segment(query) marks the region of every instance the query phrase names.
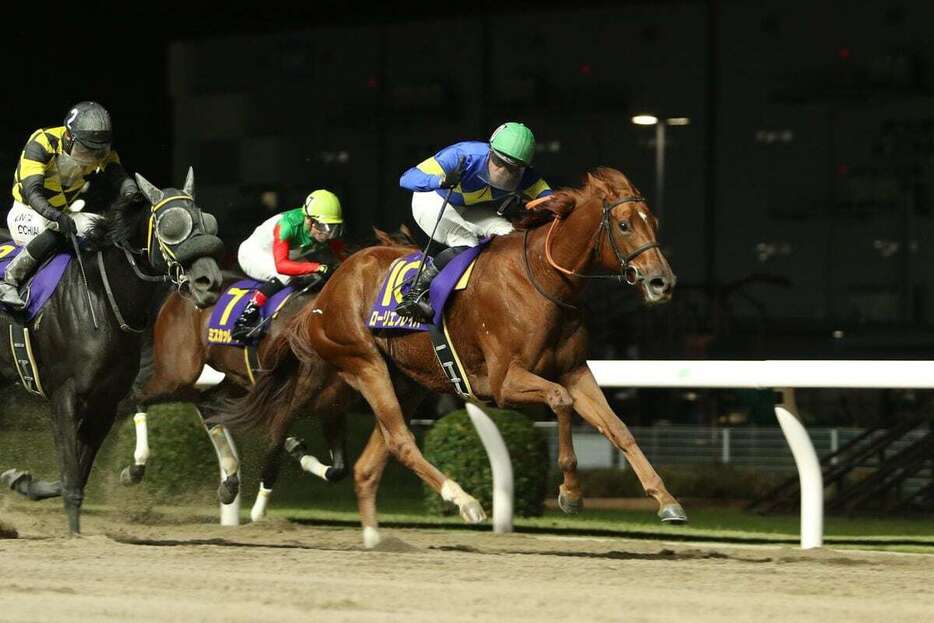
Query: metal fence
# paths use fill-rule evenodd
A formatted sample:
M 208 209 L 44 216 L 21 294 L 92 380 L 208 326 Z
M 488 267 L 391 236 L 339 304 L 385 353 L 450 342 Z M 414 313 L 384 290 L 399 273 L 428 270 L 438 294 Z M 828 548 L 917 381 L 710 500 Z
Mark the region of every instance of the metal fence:
M 795 467 L 792 455 L 780 427 L 681 427 L 659 426 L 655 427 L 630 427 L 631 431 L 642 449 L 654 465 L 683 465 L 721 463 L 775 471 L 793 471 Z M 574 429 L 574 443 L 579 468 L 615 468 L 626 469 L 627 464 L 622 454 L 597 431 L 589 427 L 579 427 Z M 818 455 L 822 457 L 833 452 L 863 432 L 862 428 L 815 428 L 807 429 Z M 536 426 L 544 429 L 548 433 L 550 451 L 553 458 L 557 456 L 557 431 L 555 422 L 537 422 Z M 927 431 L 918 429 L 890 447 L 890 455 L 922 436 Z

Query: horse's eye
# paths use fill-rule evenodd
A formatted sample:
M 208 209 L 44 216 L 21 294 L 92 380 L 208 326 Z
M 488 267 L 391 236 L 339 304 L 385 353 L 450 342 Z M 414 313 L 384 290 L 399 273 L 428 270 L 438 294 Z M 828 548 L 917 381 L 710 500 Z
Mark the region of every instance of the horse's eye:
M 622 232 L 627 233 L 630 231 L 630 227 L 628 221 L 620 221 L 618 224 L 619 228 Z

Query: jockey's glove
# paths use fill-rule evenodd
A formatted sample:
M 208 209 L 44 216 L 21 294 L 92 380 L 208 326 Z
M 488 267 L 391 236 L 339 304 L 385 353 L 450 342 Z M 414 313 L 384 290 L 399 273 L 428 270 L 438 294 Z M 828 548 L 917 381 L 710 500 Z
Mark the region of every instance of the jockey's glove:
M 464 168 L 464 159 L 462 155 L 453 171 L 447 172 L 441 177 L 440 188 L 445 189 L 451 189 L 456 187 L 461 181 Z
M 127 177 L 120 183 L 119 193 L 122 198 L 127 196 L 134 195 L 140 192 L 139 188 L 135 181 L 131 178 Z
M 77 234 L 77 227 L 75 222 L 71 215 L 65 212 L 60 212 L 56 217 L 56 224 L 57 222 L 59 232 L 66 236 Z
M 320 264 L 318 268 L 315 271 L 316 273 L 325 274 L 328 272 L 329 268 L 330 267 L 326 264 Z
M 456 187 L 460 183 L 461 179 L 461 171 L 455 171 L 448 173 L 444 174 L 441 178 L 439 187 L 443 189 L 451 189 Z

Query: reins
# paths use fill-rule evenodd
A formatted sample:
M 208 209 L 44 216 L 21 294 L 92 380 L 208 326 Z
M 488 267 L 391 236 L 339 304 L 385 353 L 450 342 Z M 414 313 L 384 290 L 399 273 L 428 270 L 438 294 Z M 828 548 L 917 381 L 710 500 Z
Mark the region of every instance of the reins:
M 138 249 L 131 248 L 123 242 L 114 242 L 114 245 L 122 251 L 129 265 L 137 278 L 144 282 L 157 283 L 172 283 L 183 297 L 182 289 L 188 279 L 184 269 L 158 235 L 155 223 L 157 211 L 171 201 L 178 199 L 187 199 L 193 201 L 191 196 L 183 194 L 165 198 L 156 204 L 152 206 L 147 231 L 146 247 Z M 97 250 L 97 261 L 108 302 L 122 330 L 129 333 L 143 333 L 145 328 L 134 328 L 126 322 L 115 296 L 103 258 L 102 250 Z M 151 259 L 153 251 L 153 240 L 157 242 L 157 247 L 162 254 L 170 274 L 151 275 L 142 271 L 136 261 L 134 255 L 146 256 Z

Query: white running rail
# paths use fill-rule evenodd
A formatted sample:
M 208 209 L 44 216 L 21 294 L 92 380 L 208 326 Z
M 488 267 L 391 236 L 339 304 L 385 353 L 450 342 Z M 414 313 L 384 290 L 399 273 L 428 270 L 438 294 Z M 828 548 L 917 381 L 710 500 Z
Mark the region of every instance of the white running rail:
M 792 452 L 799 475 L 801 494 L 801 547 L 806 550 L 823 545 L 823 481 L 817 453 L 800 420 L 794 398 L 795 388 L 841 388 L 870 389 L 901 388 L 934 389 L 934 363 L 926 361 L 808 360 L 711 361 L 697 360 L 592 360 L 587 362 L 601 387 L 759 388 L 776 390 L 776 417 Z M 478 408 L 468 404 L 468 411 L 490 458 L 494 477 L 494 531 L 510 532 L 512 524 L 512 473 L 508 452 L 492 421 Z M 197 384 L 201 387 L 211 386 L 223 380 L 223 375 L 206 366 Z
M 761 388 L 777 390 L 776 416 L 794 457 L 799 476 L 801 495 L 801 548 L 806 549 L 820 547 L 823 542 L 823 481 L 818 457 L 798 415 L 794 397 L 795 388 L 934 388 L 934 363 L 928 361 L 780 360 L 745 361 L 666 361 L 652 360 L 596 361 L 587 361 L 598 383 L 604 387 Z

